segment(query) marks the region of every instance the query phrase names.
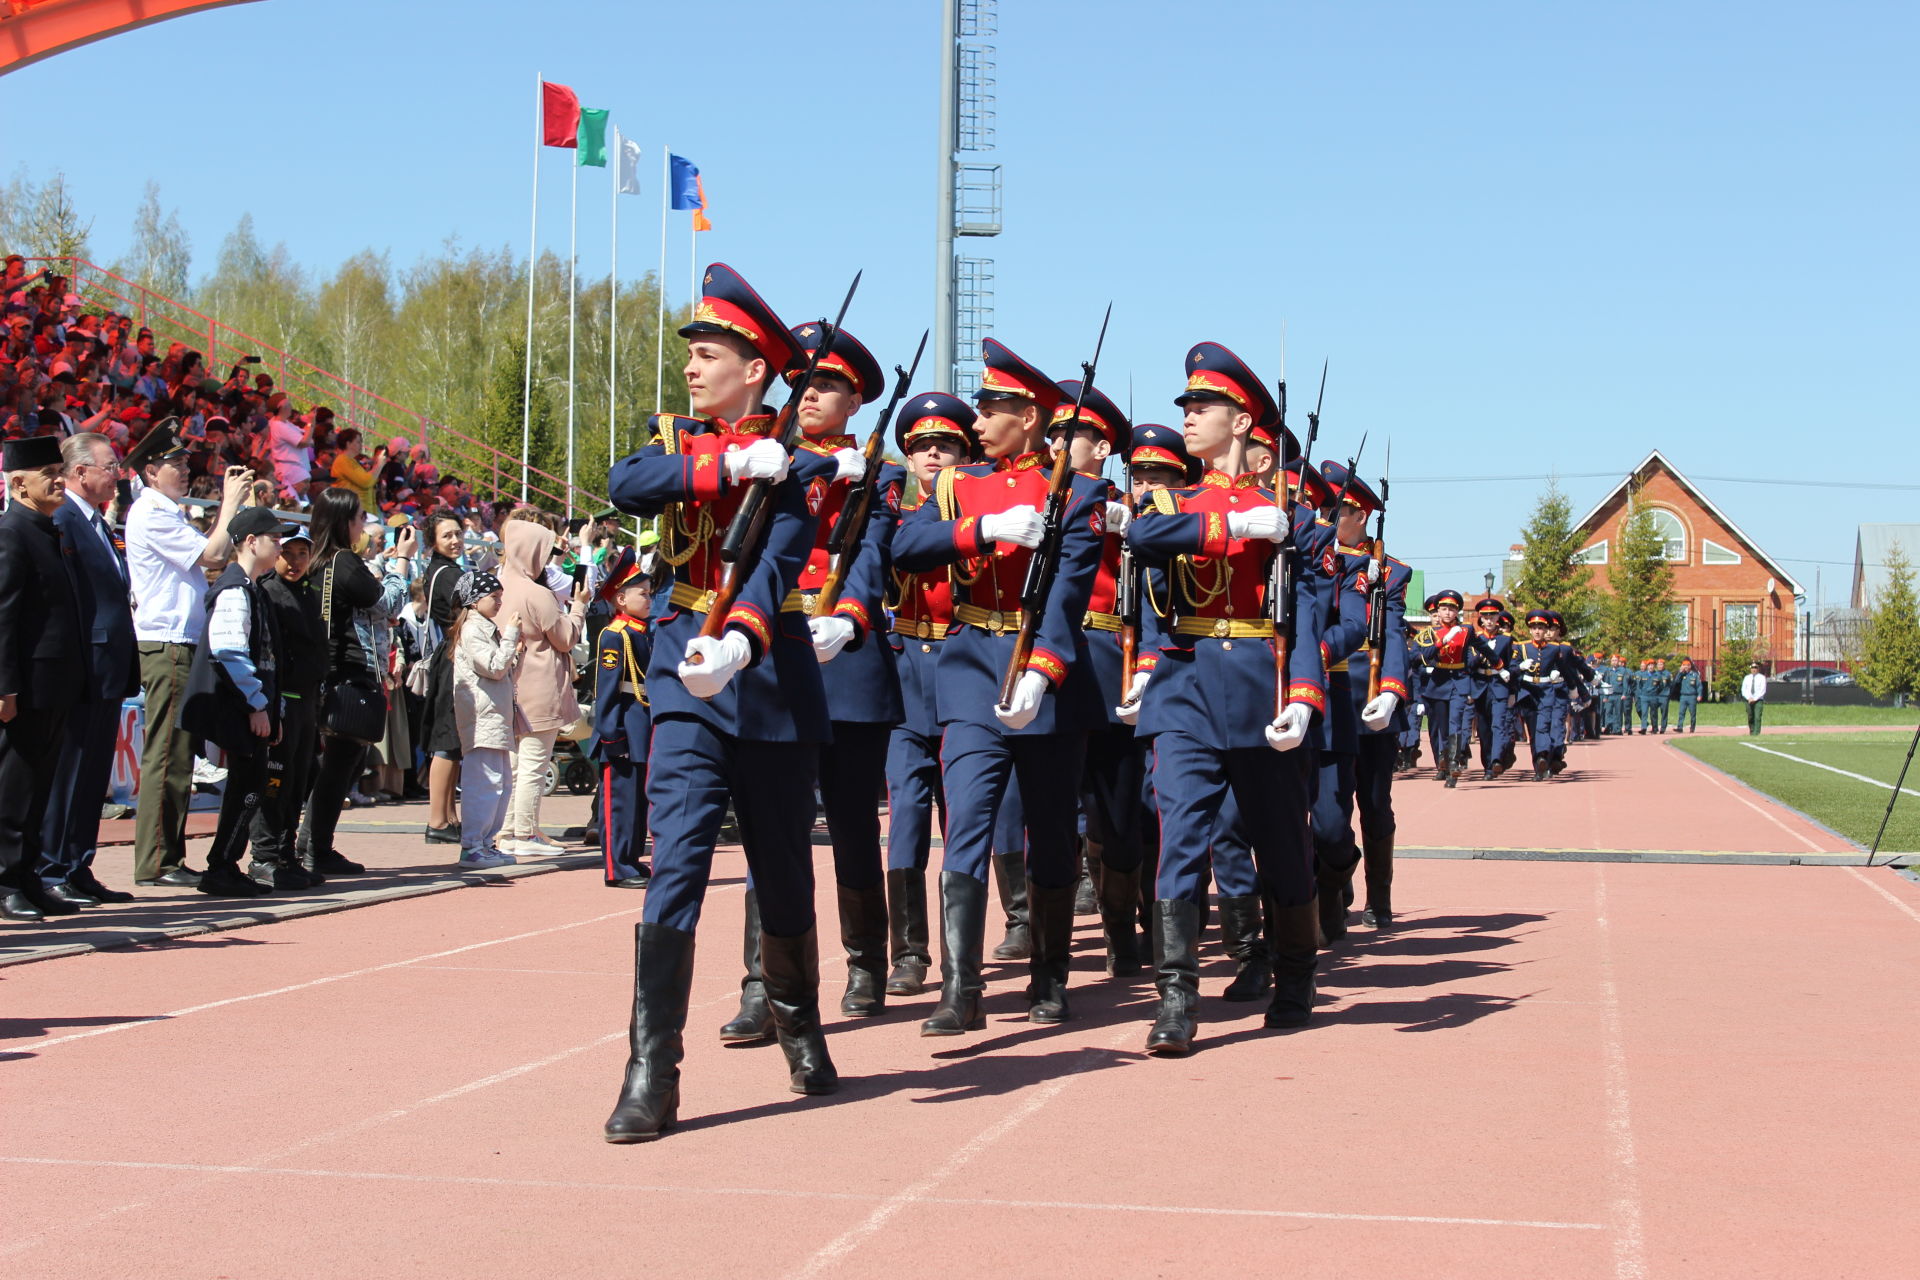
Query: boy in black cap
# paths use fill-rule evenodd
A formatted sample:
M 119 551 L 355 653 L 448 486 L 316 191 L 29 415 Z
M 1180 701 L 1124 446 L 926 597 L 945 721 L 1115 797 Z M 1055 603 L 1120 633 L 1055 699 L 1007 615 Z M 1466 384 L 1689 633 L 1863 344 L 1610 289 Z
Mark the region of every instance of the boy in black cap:
M 295 852 L 295 838 L 320 751 L 318 724 L 321 684 L 330 659 L 320 596 L 307 574 L 312 558 L 312 540 L 305 528 L 297 528 L 282 538 L 278 560 L 256 579 L 260 599 L 271 614 L 278 647 L 275 654 L 281 704 L 280 735 L 268 752 L 260 805 L 253 818 L 250 875 L 260 886 L 286 890 L 313 887 L 325 879 L 305 870 Z

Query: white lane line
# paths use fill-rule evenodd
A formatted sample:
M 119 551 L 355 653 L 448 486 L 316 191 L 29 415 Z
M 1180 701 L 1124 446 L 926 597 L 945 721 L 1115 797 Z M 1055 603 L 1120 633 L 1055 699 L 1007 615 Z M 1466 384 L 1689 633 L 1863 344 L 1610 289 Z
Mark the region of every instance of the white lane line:
M 1800 831 L 1789 825 L 1778 816 L 1729 787 L 1713 772 L 1697 764 L 1683 752 L 1677 752 L 1678 758 L 1688 767 L 1724 792 L 1763 817 L 1805 845 L 1809 852 L 1826 852 L 1819 844 Z
M 1853 867 L 1847 867 L 1848 872 L 1893 904 L 1893 905 L 1920 924 L 1920 910 L 1892 893 L 1882 886 L 1876 883 L 1860 869 Z
M 622 1183 L 274 1167 L 255 1165 L 210 1165 L 170 1162 L 88 1160 L 0 1155 L 0 1164 L 74 1167 L 226 1175 L 260 1175 L 368 1181 L 616 1193 L 667 1194 L 863 1202 L 882 1200 L 881 1194 L 753 1187 L 697 1187 L 666 1184 Z M 1362 1213 L 1232 1207 L 926 1196 L 918 1204 L 971 1208 L 1037 1209 L 1183 1216 L 1423 1224 L 1593 1231 L 1608 1230 L 1605 1223 L 1434 1215 Z
M 63 1044 L 138 1027 L 173 1021 L 185 1016 L 237 1004 L 291 993 L 439 959 L 573 929 L 639 913 L 641 905 L 574 922 L 475 943 L 410 958 L 331 975 L 296 984 L 189 1006 L 160 1015 L 117 1023 L 40 1041 L 23 1041 L 11 1047 L 36 1052 Z
M 1031 1090 L 1018 1106 L 953 1152 L 946 1160 L 921 1179 L 891 1194 L 866 1219 L 822 1247 L 790 1275 L 788 1280 L 810 1280 L 837 1265 L 905 1209 L 926 1200 L 936 1187 L 959 1172 L 976 1156 L 1034 1116 L 1080 1076 L 1102 1060 L 1100 1053 L 1082 1051 L 1082 1061 L 1070 1070 Z M 1111 1051 L 1138 1034 L 1138 1025 L 1129 1025 L 1097 1048 Z
M 1897 789 L 1900 793 L 1920 798 L 1920 791 L 1894 785 L 1875 778 L 1751 743 L 1740 743 L 1744 747 L 1801 764 L 1807 765 L 1872 785 L 1881 789 L 1892 791 Z
M 1602 996 L 1603 1072 L 1612 1197 L 1614 1274 L 1620 1280 L 1645 1280 L 1647 1269 L 1636 1144 L 1632 1127 L 1628 1076 L 1624 1048 L 1621 1011 L 1615 974 L 1606 883 L 1605 864 L 1594 864 L 1599 983 Z
M 510 974 L 552 976 L 595 976 L 631 978 L 631 971 L 611 971 L 556 969 L 500 968 L 489 966 L 465 966 L 420 964 L 415 967 L 430 971 L 467 972 L 495 974 Z

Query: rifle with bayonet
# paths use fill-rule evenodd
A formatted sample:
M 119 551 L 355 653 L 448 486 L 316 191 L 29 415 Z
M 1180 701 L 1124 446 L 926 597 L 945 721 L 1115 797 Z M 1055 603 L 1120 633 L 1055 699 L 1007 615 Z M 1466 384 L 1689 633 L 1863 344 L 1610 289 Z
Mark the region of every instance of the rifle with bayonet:
M 764 536 L 773 481 L 754 480 L 749 485 L 725 533 L 719 553 L 724 566 L 722 580 L 698 634 L 716 639 L 725 628 L 727 617 L 737 599 Z M 834 321 L 823 330 L 821 341 L 813 351 L 780 412 L 771 436 L 790 454 L 800 434 L 798 408 L 822 360 L 829 354 L 863 274 L 857 272 Z M 691 654 L 687 659 L 688 665 L 701 665 L 701 654 Z
M 1092 361 L 1082 363 L 1083 375 L 1071 418 L 1066 421 L 1066 430 L 1051 470 L 1041 540 L 1031 552 L 1021 596 L 1022 618 L 1013 653 L 1003 679 L 998 704 L 1003 710 L 1011 707 L 1015 688 L 1031 657 L 1046 600 L 1056 576 L 1064 531 L 1064 514 L 1072 485 L 1071 446 L 1088 393 L 1094 385 L 1095 373 L 1111 313 L 1111 302 L 1103 320 Z
M 1384 547 L 1384 532 L 1391 466 L 1391 443 L 1389 439 L 1385 473 L 1382 477 L 1380 491 L 1381 504 L 1375 534 L 1371 544 L 1367 614 L 1367 641 L 1370 651 L 1367 701 L 1371 702 L 1380 696 L 1386 636 L 1387 600 L 1387 564 Z
M 1268 581 L 1268 608 L 1273 623 L 1276 682 L 1274 720 L 1278 720 L 1287 705 L 1288 673 L 1296 619 L 1293 604 L 1294 588 L 1292 494 L 1286 475 L 1287 464 L 1283 454 L 1285 433 L 1280 436 L 1281 454 L 1276 458 L 1275 497 L 1280 519 L 1281 539 L 1276 548 Z M 1299 460 L 1302 487 L 1307 483 L 1306 475 L 1319 429 L 1320 408 L 1324 400 L 1327 366 L 1324 361 L 1317 405 L 1309 415 L 1309 429 Z M 1285 380 L 1280 383 L 1280 403 L 1284 406 Z
M 815 616 L 829 617 L 838 601 L 848 573 L 862 546 L 881 469 L 884 463 L 884 445 L 893 414 L 906 394 L 920 362 L 928 339 L 928 331 L 924 331 L 910 368 L 894 367 L 897 379 L 894 389 L 865 446 L 863 474 L 848 492 L 827 543 L 830 565 L 814 606 Z

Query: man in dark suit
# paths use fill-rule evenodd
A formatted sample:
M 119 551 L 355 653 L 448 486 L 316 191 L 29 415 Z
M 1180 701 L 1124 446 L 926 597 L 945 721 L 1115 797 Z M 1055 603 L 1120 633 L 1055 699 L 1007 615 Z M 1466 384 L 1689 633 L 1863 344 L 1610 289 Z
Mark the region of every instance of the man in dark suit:
M 71 551 L 51 518 L 64 502 L 65 485 L 59 441 L 51 435 L 7 441 L 3 449 L 9 502 L 0 519 L 0 919 L 31 921 L 79 910 L 78 906 L 47 896 L 37 873 L 45 813 L 67 724 L 87 674 L 88 656 L 70 560 Z
M 113 500 L 120 467 L 108 438 L 85 431 L 68 438 L 61 446 L 67 495 L 52 520 L 72 554 L 82 633 L 90 637 L 92 669 L 84 691 L 85 700 L 76 707 L 59 757 L 56 782 L 45 819 L 38 877 L 47 896 L 79 906 L 134 900 L 133 894 L 105 887 L 93 873 L 101 807 L 108 790 L 123 700 L 139 687 L 127 567 L 101 511 Z

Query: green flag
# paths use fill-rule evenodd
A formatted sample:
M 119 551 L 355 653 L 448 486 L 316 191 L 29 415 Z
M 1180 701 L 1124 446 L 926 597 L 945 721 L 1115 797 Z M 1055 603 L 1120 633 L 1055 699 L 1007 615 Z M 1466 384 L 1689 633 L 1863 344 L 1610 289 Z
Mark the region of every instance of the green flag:
M 584 166 L 605 167 L 607 162 L 606 133 L 609 113 L 607 109 L 583 109 L 580 112 L 577 140 L 576 164 Z

